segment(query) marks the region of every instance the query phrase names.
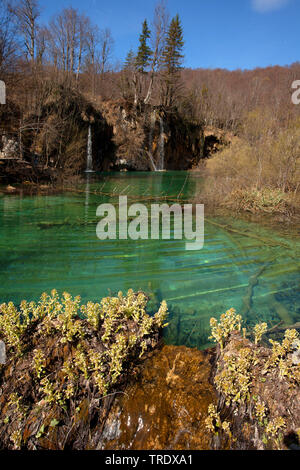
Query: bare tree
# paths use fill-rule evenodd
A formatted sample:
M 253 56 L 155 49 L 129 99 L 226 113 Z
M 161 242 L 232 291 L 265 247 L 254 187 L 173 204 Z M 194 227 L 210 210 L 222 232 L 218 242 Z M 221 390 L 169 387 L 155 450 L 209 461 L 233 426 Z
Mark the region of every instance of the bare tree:
M 151 66 L 150 79 L 148 90 L 144 101 L 145 105 L 149 103 L 151 99 L 155 76 L 161 65 L 162 54 L 164 49 L 166 36 L 167 31 L 169 22 L 169 17 L 164 0 L 163 0 L 157 4 L 155 10 L 152 31 L 153 29 L 152 38 L 152 47 L 153 53 Z
M 99 67 L 98 54 L 98 49 L 100 41 L 100 31 L 97 25 L 91 25 L 90 22 L 86 31 L 86 46 L 85 69 L 86 72 L 91 75 L 91 84 L 93 97 L 95 95 L 96 89 L 96 78 L 98 71 Z
M 84 15 L 80 15 L 78 18 L 78 56 L 76 76 L 76 80 L 78 81 L 80 71 L 81 71 L 82 66 L 83 58 L 88 49 L 88 40 L 89 34 L 92 29 L 91 23 L 89 18 Z
M 0 71 L 1 75 L 4 71 L 9 71 L 13 67 L 16 53 L 18 49 L 18 44 L 16 38 L 15 26 L 13 22 L 12 14 L 9 9 L 6 0 L 0 0 Z
M 64 25 L 65 23 L 65 30 L 67 37 L 67 70 L 72 73 L 74 72 L 75 64 L 75 54 L 78 46 L 79 26 L 79 16 L 77 11 L 73 7 L 63 10 L 63 15 L 65 18 Z
M 114 43 L 114 42 L 110 29 L 106 28 L 100 32 L 99 44 L 100 48 L 99 52 L 100 54 L 100 72 L 102 76 L 107 70 L 108 65 L 112 54 Z
M 35 60 L 36 46 L 36 39 L 37 35 L 38 27 L 37 21 L 40 15 L 40 10 L 38 0 L 20 0 L 16 3 L 11 5 L 10 10 L 15 16 L 17 23 L 18 27 L 23 38 L 26 53 L 29 57 L 32 64 L 33 64 Z
M 49 28 L 49 51 L 50 59 L 58 70 L 75 74 L 77 81 L 87 55 L 91 56 L 93 63 L 95 60 L 96 52 L 95 52 L 98 41 L 96 38 L 96 28 L 92 26 L 90 19 L 73 8 L 67 8 L 57 15 L 50 21 Z
M 67 40 L 64 22 L 64 19 L 62 15 L 57 15 L 49 22 L 48 35 L 49 48 L 48 52 L 50 59 L 56 69 L 66 71 L 67 69 L 66 59 L 67 49 Z
M 36 39 L 36 61 L 38 65 L 42 65 L 43 63 L 44 56 L 46 52 L 47 43 L 48 37 L 48 31 L 46 27 L 41 27 L 43 28 L 39 28 Z
M 94 70 L 96 67 L 97 57 L 97 53 L 100 41 L 100 31 L 97 25 L 90 25 L 86 32 L 86 45 L 87 49 L 86 62 L 86 67 L 88 68 L 92 67 Z

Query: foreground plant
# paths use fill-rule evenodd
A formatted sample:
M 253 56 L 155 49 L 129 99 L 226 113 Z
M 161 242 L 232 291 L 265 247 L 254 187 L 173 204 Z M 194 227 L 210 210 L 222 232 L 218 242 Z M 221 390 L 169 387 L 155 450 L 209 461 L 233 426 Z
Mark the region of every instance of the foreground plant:
M 241 318 L 234 310 L 230 310 L 222 315 L 219 324 L 215 318 L 211 319 L 212 337 L 219 345 L 218 362 L 214 378 L 214 382 L 219 395 L 219 406 L 224 412 L 224 403 L 227 416 L 229 409 L 240 439 L 243 434 L 239 428 L 245 429 L 246 441 L 253 433 L 253 440 L 266 448 L 278 449 L 283 448 L 284 431 L 289 430 L 297 433 L 300 411 L 299 400 L 298 400 L 300 384 L 300 365 L 294 352 L 300 349 L 300 334 L 294 329 L 287 329 L 281 342 L 270 339 L 271 348 L 259 346 L 262 336 L 267 333 L 268 327 L 266 323 L 256 324 L 253 330 L 254 344 L 247 339 L 247 333 L 245 328 L 240 332 Z M 222 431 L 221 421 L 212 404 L 208 410 L 207 427 L 211 432 Z
M 70 294 L 64 293 L 61 298 L 54 289 L 50 295 L 43 294 L 38 303 L 24 301 L 18 310 L 12 303 L 0 305 L 0 339 L 6 343 L 8 363 L 2 367 L 0 413 L 2 442 L 1 446 L 7 448 L 37 448 L 43 440 L 60 431 L 59 426 L 50 426 L 51 422 L 65 423 L 69 434 L 71 429 L 76 430 L 76 412 L 81 416 L 87 405 L 87 396 L 89 404 L 85 418 L 88 422 L 97 409 L 101 409 L 105 397 L 122 390 L 129 374 L 145 354 L 156 346 L 162 330 L 166 325 L 167 306 L 164 301 L 155 315 L 151 318 L 146 311 L 148 299 L 143 292 L 134 293 L 131 289 L 126 296 L 119 292 L 117 297 L 103 298 L 100 303 L 88 303 L 82 306 L 80 297 L 73 298 Z M 39 431 L 34 433 L 34 438 L 26 426 L 32 421 L 39 421 Z M 87 422 L 86 431 L 89 436 L 89 427 Z
M 229 309 L 226 313 L 221 315 L 219 324 L 215 317 L 210 320 L 211 331 L 211 335 L 208 339 L 212 339 L 219 344 L 222 351 L 226 341 L 229 337 L 232 332 L 236 330 L 241 331 L 242 317 L 236 313 L 235 309 Z

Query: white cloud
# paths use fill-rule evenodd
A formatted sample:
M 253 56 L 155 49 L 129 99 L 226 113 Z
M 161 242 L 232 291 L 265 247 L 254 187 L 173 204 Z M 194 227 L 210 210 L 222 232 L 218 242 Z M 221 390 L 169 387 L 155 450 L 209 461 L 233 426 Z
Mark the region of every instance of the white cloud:
M 277 10 L 285 6 L 290 0 L 252 0 L 252 5 L 255 11 L 262 13 L 268 12 L 270 11 Z

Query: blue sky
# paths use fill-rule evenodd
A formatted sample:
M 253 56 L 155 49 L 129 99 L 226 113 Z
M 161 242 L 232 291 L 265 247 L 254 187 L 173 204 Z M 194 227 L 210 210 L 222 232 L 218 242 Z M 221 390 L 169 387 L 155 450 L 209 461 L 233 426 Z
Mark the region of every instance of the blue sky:
M 185 66 L 195 68 L 199 67 L 206 68 L 248 69 L 273 65 L 286 65 L 300 60 L 300 0 L 167 0 L 167 7 L 172 17 L 178 12 L 183 24 L 185 40 Z M 156 0 L 40 0 L 43 10 L 42 19 L 45 23 L 55 12 L 70 5 L 89 15 L 100 28 L 109 27 L 115 40 L 114 56 L 116 61 L 124 59 L 129 49 L 136 47 L 142 21 L 146 18 L 151 21 Z

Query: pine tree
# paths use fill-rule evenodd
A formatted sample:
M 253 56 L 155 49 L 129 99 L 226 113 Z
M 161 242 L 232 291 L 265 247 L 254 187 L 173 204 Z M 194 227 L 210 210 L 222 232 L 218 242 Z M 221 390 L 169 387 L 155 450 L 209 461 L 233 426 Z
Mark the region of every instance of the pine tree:
M 133 69 L 135 66 L 136 62 L 136 58 L 134 53 L 132 49 L 131 48 L 127 55 L 124 64 L 124 70 L 133 70 Z
M 147 20 L 145 20 L 142 27 L 142 33 L 140 36 L 139 41 L 140 45 L 139 46 L 136 60 L 137 68 L 139 72 L 144 73 L 148 66 L 149 66 L 151 57 L 152 55 L 152 51 L 147 42 L 151 35 L 151 31 L 149 30 Z
M 127 55 L 124 63 L 123 72 L 121 76 L 121 84 L 122 94 L 125 99 L 129 99 L 133 98 L 135 106 L 137 103 L 137 82 L 138 84 L 137 71 L 136 56 L 133 50 L 131 48 Z
M 175 99 L 180 87 L 180 72 L 182 67 L 184 56 L 182 53 L 184 44 L 183 35 L 183 31 L 178 13 L 171 21 L 167 35 L 165 48 L 163 53 L 162 66 L 162 72 L 164 93 L 163 100 L 164 105 L 170 107 L 174 105 Z

